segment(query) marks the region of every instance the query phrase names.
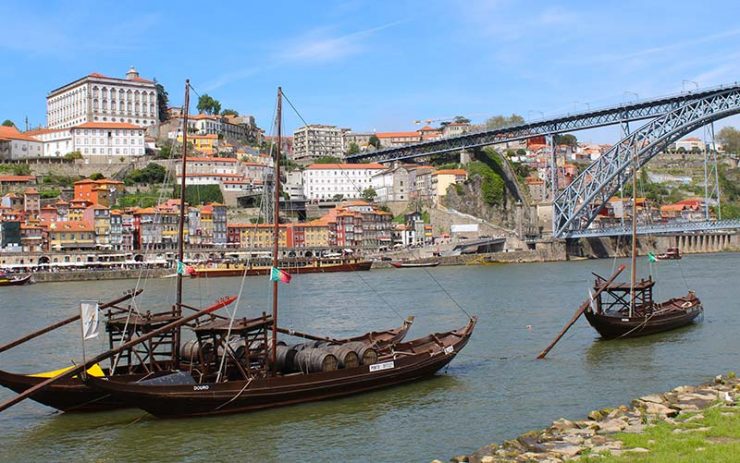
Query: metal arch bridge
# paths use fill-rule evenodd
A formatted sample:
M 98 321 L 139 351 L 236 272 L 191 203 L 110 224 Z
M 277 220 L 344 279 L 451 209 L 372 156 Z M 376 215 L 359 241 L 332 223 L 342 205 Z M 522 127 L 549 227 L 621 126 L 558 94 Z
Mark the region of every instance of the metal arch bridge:
M 567 187 L 553 201 L 553 237 L 566 238 L 585 236 L 605 236 L 626 233 L 618 228 L 610 229 L 588 229 L 591 224 L 605 204 L 634 173 L 674 141 L 707 124 L 732 115 L 740 113 L 740 87 L 732 86 L 705 93 L 702 97 L 685 101 L 677 107 L 649 122 L 624 138 L 590 165 Z M 740 228 L 740 220 L 719 223 L 705 222 L 701 230 L 723 230 Z M 689 225 L 683 223 L 675 231 L 685 231 Z M 643 231 L 649 232 L 649 227 Z
M 494 130 L 489 130 L 399 147 L 373 151 L 347 156 L 346 160 L 351 163 L 372 162 L 386 163 L 492 145 L 540 136 L 581 130 L 658 117 L 690 104 L 695 103 L 720 94 L 740 90 L 740 86 L 737 82 L 733 84 L 670 96 L 603 108 L 551 118 Z
M 639 224 L 637 230 L 637 235 L 683 234 L 706 233 L 731 233 L 740 228 L 740 220 L 731 220 L 701 221 L 675 221 L 663 223 L 647 224 Z M 582 238 L 631 235 L 631 225 L 624 226 L 597 228 L 589 228 L 570 232 L 566 237 L 569 238 Z

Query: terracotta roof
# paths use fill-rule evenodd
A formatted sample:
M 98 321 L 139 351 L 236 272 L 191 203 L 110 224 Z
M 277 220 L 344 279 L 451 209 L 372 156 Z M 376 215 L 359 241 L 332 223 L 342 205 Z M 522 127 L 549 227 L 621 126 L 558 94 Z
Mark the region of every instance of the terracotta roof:
M 443 169 L 441 170 L 434 171 L 432 175 L 467 175 L 467 172 L 463 169 Z
M 187 157 L 187 162 L 217 162 L 230 163 L 234 163 L 238 162 L 236 159 L 230 158 L 203 157 Z M 180 158 L 177 162 L 181 162 Z
M 18 131 L 16 127 L 12 127 L 0 126 L 0 139 L 13 140 L 19 140 L 39 142 L 40 141 L 30 136 L 22 133 Z
M 386 138 L 410 138 L 412 137 L 418 139 L 420 138 L 420 134 L 416 131 L 412 132 L 379 132 L 374 135 L 379 139 Z
M 307 167 L 308 170 L 331 170 L 333 169 L 338 170 L 361 169 L 384 169 L 385 167 L 381 164 L 377 163 L 357 164 L 348 164 L 312 164 Z
M 116 129 L 143 129 L 142 127 L 132 124 L 128 123 L 106 122 L 88 122 L 72 127 L 74 128 L 93 128 Z
M 55 231 L 94 231 L 93 225 L 87 222 L 83 221 L 58 221 L 56 222 L 52 222 L 49 226 L 50 230 Z
M 35 181 L 36 177 L 32 176 L 12 175 L 0 175 L 0 182 L 24 182 Z
M 39 194 L 37 190 L 35 188 L 31 187 L 28 187 L 24 190 L 24 194 Z

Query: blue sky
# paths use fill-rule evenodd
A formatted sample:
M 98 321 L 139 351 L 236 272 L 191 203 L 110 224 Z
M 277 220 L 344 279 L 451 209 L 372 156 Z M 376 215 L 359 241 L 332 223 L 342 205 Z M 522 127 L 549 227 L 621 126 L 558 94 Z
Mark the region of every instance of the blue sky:
M 134 64 L 144 78 L 155 78 L 166 86 L 173 104 L 181 104 L 184 78 L 190 78 L 196 90 L 219 99 L 224 107 L 255 115 L 260 126 L 268 128 L 273 112 L 276 88 L 279 84 L 309 123 L 328 123 L 363 131 L 413 130 L 417 119 L 441 119 L 463 114 L 478 122 L 491 115 L 517 113 L 532 119 L 635 99 L 680 92 L 684 88 L 705 87 L 740 80 L 740 4 L 733 0 L 700 4 L 676 1 L 564 2 L 455 0 L 212 2 L 139 2 L 117 1 L 33 2 L 4 1 L 3 37 L 0 41 L 0 119 L 10 118 L 20 126 L 27 115 L 32 125 L 45 124 L 45 95 L 52 89 L 92 72 L 121 77 Z M 615 131 L 603 129 L 583 133 L 580 137 L 597 142 L 613 141 Z M 288 131 L 301 124 L 296 115 L 285 113 Z M 738 122 L 734 119 L 720 122 L 720 126 Z

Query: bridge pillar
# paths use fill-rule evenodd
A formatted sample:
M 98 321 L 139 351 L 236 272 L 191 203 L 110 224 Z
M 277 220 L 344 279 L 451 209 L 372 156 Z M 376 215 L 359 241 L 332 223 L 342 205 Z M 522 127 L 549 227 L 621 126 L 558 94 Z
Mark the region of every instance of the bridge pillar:
M 459 161 L 462 166 L 466 165 L 470 162 L 471 158 L 470 153 L 465 149 L 464 149 L 460 151 Z

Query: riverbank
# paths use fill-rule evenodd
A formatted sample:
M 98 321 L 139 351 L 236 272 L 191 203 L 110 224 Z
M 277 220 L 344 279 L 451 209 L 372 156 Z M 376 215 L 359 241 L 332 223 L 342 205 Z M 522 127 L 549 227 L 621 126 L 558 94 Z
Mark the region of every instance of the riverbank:
M 592 411 L 585 420 L 572 421 L 562 418 L 555 421 L 546 429 L 526 433 L 500 444 L 487 445 L 470 455 L 453 457 L 450 462 L 490 463 L 531 461 L 553 463 L 566 461 L 599 462 L 699 461 L 708 462 L 720 462 L 733 461 L 740 452 L 740 409 L 736 406 L 740 393 L 740 382 L 733 372 L 725 376 L 718 376 L 711 382 L 696 386 L 679 386 L 666 393 L 647 395 L 633 401 L 630 406 L 621 405 L 615 408 Z M 432 463 L 442 463 L 439 459 Z
M 89 270 L 49 272 L 36 272 L 32 273 L 34 283 L 60 282 L 79 281 L 114 280 L 129 279 L 138 279 L 139 277 L 158 278 L 174 273 L 174 269 L 157 268 L 145 270 L 138 269 L 124 270 Z

